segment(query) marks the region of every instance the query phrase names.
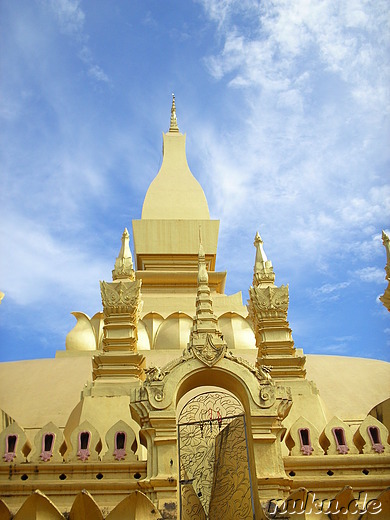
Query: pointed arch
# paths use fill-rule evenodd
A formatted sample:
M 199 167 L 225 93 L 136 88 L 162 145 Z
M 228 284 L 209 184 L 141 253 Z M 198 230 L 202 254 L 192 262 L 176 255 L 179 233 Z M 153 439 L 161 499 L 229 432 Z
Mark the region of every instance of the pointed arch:
M 290 454 L 294 456 L 307 455 L 323 455 L 324 453 L 319 443 L 319 433 L 316 427 L 304 417 L 300 416 L 291 426 L 287 435 L 285 442 L 290 451 Z
M 337 417 L 335 415 L 324 429 L 319 438 L 321 445 L 327 455 L 357 454 L 358 454 L 358 450 L 354 444 L 352 432 L 348 424 Z
M 93 498 L 87 490 L 82 490 L 76 497 L 73 503 L 69 516 L 69 520 L 103 520 L 103 516 L 97 504 Z
M 390 446 L 387 441 L 389 436 L 389 432 L 385 425 L 371 415 L 368 415 L 358 428 L 353 438 L 356 445 L 363 454 L 390 454 Z
M 108 431 L 105 438 L 108 449 L 103 458 L 104 461 L 109 461 L 113 462 L 120 461 L 133 461 L 137 460 L 137 456 L 135 454 L 138 448 L 136 435 L 132 428 L 127 423 L 122 420 L 120 420 L 111 427 Z
M 157 520 L 161 518 L 161 515 L 156 507 L 146 495 L 139 491 L 133 492 L 120 502 L 109 514 L 105 520 L 122 520 L 126 518 L 128 520 L 136 520 L 140 519 L 145 520 Z
M 98 432 L 94 426 L 88 421 L 84 421 L 83 423 L 75 427 L 71 434 L 67 452 L 65 455 L 67 462 L 93 462 L 99 460 L 98 453 L 101 449 L 101 440 Z
M 31 448 L 24 431 L 18 424 L 16 421 L 7 426 L 0 434 L 0 463 L 8 464 L 13 463 L 25 462 L 26 456 L 29 452 Z
M 52 421 L 46 425 L 35 435 L 34 442 L 34 449 L 29 457 L 29 461 L 37 463 L 38 462 L 62 462 L 63 458 L 60 450 L 64 442 L 64 437 L 62 432 Z M 52 442 L 50 446 L 49 445 L 50 436 L 52 436 Z
M 25 501 L 14 517 L 14 520 L 64 520 L 64 517 L 51 500 L 48 499 L 47 496 L 38 490 L 35 490 Z

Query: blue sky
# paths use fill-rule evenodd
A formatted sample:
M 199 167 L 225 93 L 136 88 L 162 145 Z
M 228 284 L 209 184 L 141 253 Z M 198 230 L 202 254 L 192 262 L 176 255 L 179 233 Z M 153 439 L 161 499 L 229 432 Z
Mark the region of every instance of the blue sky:
M 5 297 L 0 307 L 0 361 L 54 356 L 56 350 L 65 348 L 65 336 L 76 322 L 70 311 L 83 311 L 91 316 L 101 309 L 99 280 L 110 280 L 124 226 L 131 228 L 131 220 L 140 218 L 144 196 L 162 161 L 162 134 L 169 126 L 171 92 L 175 92 L 179 128 L 187 134 L 187 154 L 190 167 L 206 193 L 212 218 L 221 219 L 217 270 L 228 270 L 227 294 L 241 290 L 246 302 L 253 272 L 255 231 L 260 231 L 268 257 L 273 261 L 277 284 L 290 284 L 289 320 L 296 346 L 308 353 L 356 356 L 390 360 L 390 316 L 377 298 L 385 291 L 385 254 L 380 231 L 390 227 L 389 128 L 390 44 L 388 0 L 264 0 L 133 1 L 117 0 L 6 0 L 0 3 L 1 72 L 0 111 L 1 122 L 0 285 Z

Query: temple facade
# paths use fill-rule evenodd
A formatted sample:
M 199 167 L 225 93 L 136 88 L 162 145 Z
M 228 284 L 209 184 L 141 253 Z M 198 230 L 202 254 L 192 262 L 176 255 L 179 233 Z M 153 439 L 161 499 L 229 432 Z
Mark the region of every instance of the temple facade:
M 129 230 L 125 227 L 110 280 L 100 281 L 102 308 L 91 318 L 81 311 L 73 312 L 76 322 L 55 358 L 0 364 L 0 405 L 3 414 L 0 429 L 0 519 L 57 519 L 88 520 L 147 519 L 220 520 L 287 518 L 373 518 L 390 519 L 389 363 L 367 359 L 306 355 L 295 346 L 288 320 L 289 286 L 278 285 L 273 265 L 266 255 L 261 235 L 254 230 L 254 273 L 248 273 L 248 302 L 243 302 L 242 294 L 225 295 L 226 272 L 216 272 L 219 221 L 211 219 L 205 193 L 186 163 L 185 136 L 179 131 L 174 96 L 169 129 L 163 136 L 163 163 L 145 196 L 141 218 L 132 222 L 134 250 L 132 255 Z M 381 299 L 388 309 L 389 288 Z

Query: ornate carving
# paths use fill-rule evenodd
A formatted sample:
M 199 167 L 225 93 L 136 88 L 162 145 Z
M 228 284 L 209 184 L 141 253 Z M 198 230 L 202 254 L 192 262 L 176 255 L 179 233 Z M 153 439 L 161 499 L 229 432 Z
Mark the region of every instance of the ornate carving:
M 251 287 L 249 291 L 250 295 L 250 299 L 249 306 L 252 319 L 256 320 L 256 317 L 264 318 L 269 317 L 278 317 L 287 318 L 287 314 L 289 302 L 289 297 L 288 286 L 283 286 L 279 287 Z
M 208 333 L 202 338 L 194 338 L 193 339 L 191 347 L 190 347 L 194 354 L 199 360 L 205 364 L 210 367 L 214 366 L 220 359 L 222 359 L 226 351 L 226 345 L 221 338 L 217 338 L 212 334 Z M 215 340 L 216 340 L 221 339 L 218 345 Z M 199 344 L 201 340 L 203 338 L 203 344 Z
M 146 369 L 145 370 L 146 375 L 146 379 L 144 384 L 149 385 L 154 382 L 158 382 L 163 381 L 166 376 L 177 366 L 194 357 L 192 353 L 187 349 L 185 349 L 182 354 L 182 356 L 171 361 L 161 368 L 153 365 Z
M 122 281 L 110 283 L 101 280 L 100 284 L 102 301 L 105 314 L 108 315 L 115 313 L 129 313 L 134 320 L 138 319 L 139 312 L 141 311 L 141 305 L 140 294 L 141 282 L 139 280 L 131 282 L 124 282 Z
M 231 360 L 244 367 L 254 374 L 257 379 L 263 384 L 270 385 L 274 385 L 274 382 L 271 377 L 270 372 L 271 371 L 270 367 L 264 365 L 260 365 L 254 366 L 246 360 L 240 357 L 234 356 L 232 352 L 228 351 L 225 355 L 226 358 Z
M 263 408 L 267 408 L 272 406 L 274 403 L 276 398 L 275 394 L 275 390 L 274 386 L 268 385 L 262 385 L 260 389 L 259 398 L 260 396 L 260 403 Z
M 244 412 L 242 405 L 236 398 L 223 392 L 208 392 L 195 397 L 187 403 L 180 414 L 178 427 L 179 433 L 180 472 L 179 477 L 182 513 L 183 517 L 196 519 L 229 517 L 252 518 L 251 503 L 251 491 L 247 453 Z

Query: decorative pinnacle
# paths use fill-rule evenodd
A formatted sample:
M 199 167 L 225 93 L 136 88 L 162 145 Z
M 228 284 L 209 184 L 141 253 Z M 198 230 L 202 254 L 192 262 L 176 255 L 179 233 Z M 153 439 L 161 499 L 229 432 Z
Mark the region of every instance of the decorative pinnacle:
M 223 357 L 226 351 L 226 344 L 218 325 L 218 320 L 213 311 L 212 300 L 208 283 L 208 275 L 206 267 L 205 254 L 202 244 L 200 242 L 198 257 L 198 285 L 196 301 L 196 314 L 193 321 L 188 347 L 199 360 L 211 367 L 220 359 Z
M 386 250 L 387 261 L 387 265 L 390 269 L 390 238 L 388 234 L 383 230 L 382 231 L 382 241 L 384 246 Z
M 114 281 L 120 279 L 127 279 L 131 281 L 135 281 L 135 273 L 133 267 L 132 257 L 129 244 L 129 234 L 127 228 L 125 228 L 122 237 L 122 243 L 120 251 L 118 256 L 115 262 L 114 270 L 112 272 L 112 277 Z
M 254 269 L 253 285 L 257 286 L 262 283 L 269 285 L 270 282 L 272 285 L 275 279 L 275 275 L 273 271 L 272 262 L 268 260 L 265 252 L 263 246 L 263 241 L 257 231 L 254 240 L 254 245 L 256 249 L 256 255 Z
M 202 244 L 200 240 L 198 256 L 198 286 L 204 285 L 208 286 L 208 280 L 209 282 L 208 274 L 206 266 L 205 255 L 204 249 Z
M 179 133 L 179 129 L 178 127 L 176 114 L 175 97 L 174 93 L 172 93 L 172 103 L 171 112 L 170 125 L 169 132 Z

